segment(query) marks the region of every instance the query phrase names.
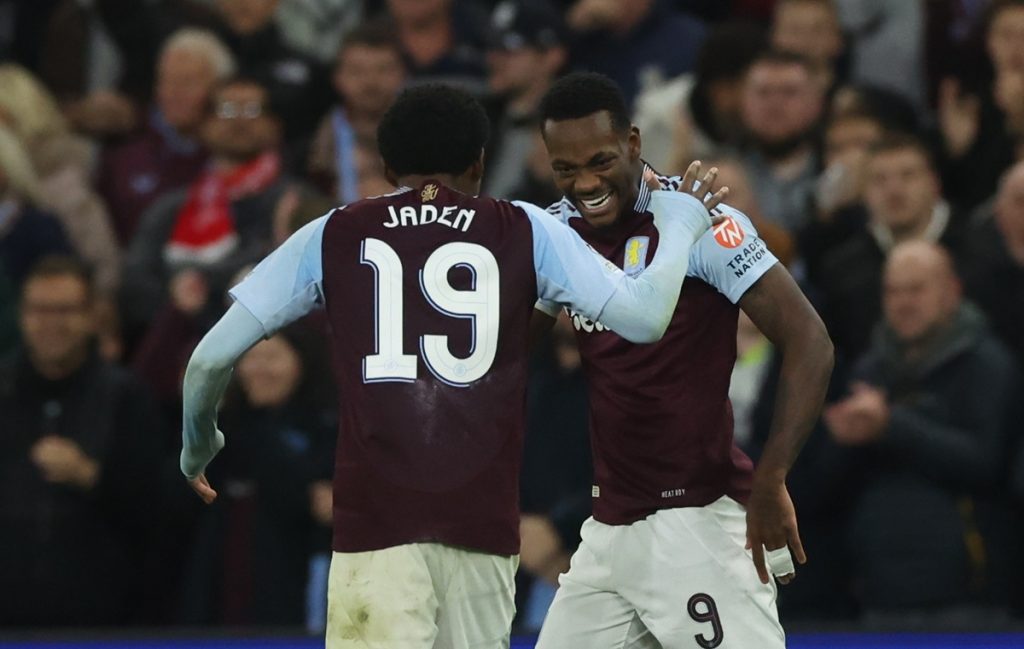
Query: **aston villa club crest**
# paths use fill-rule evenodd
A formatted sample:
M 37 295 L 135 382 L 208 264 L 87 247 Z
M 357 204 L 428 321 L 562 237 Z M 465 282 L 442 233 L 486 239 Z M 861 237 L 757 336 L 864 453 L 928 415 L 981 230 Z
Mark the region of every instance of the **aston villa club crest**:
M 645 269 L 650 238 L 646 236 L 636 236 L 629 239 L 626 244 L 624 255 L 623 271 L 628 275 L 633 276 L 639 274 Z
M 424 203 L 432 201 L 436 199 L 438 192 L 438 186 L 433 183 L 428 183 L 423 188 L 421 192 L 421 199 Z

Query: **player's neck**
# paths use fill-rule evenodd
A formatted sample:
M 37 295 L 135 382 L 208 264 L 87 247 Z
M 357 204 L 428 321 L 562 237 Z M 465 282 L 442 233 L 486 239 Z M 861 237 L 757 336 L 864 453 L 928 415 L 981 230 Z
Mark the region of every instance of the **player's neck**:
M 451 174 L 431 174 L 427 175 L 419 174 L 412 174 L 397 178 L 398 186 L 404 186 L 414 188 L 420 187 L 425 182 L 429 180 L 436 181 L 443 185 L 460 192 L 472 196 L 478 194 L 478 189 L 475 182 L 462 176 L 455 176 Z

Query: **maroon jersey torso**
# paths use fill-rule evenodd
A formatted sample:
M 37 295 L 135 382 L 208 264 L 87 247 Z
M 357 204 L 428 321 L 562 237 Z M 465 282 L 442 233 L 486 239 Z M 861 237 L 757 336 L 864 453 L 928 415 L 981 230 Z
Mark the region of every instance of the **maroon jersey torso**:
M 628 524 L 642 519 L 660 509 L 706 505 L 726 495 L 746 504 L 752 476 L 752 461 L 733 443 L 733 413 L 727 394 L 736 355 L 737 306 L 695 272 L 691 256 L 691 268 L 684 283 L 674 316 L 662 340 L 652 344 L 632 344 L 601 325 L 571 313 L 589 386 L 591 435 L 594 463 L 593 515 L 597 521 L 613 525 Z M 604 257 L 630 273 L 630 266 L 642 268 L 649 264 L 658 246 L 658 233 L 651 214 L 641 206 L 648 197 L 642 193 L 637 211 L 608 229 L 597 230 L 575 215 L 566 222 Z M 638 239 L 645 240 L 642 260 L 627 261 L 627 245 Z M 563 219 L 573 210 L 564 200 L 561 207 Z M 664 187 L 674 189 L 671 178 L 660 178 Z
M 333 363 L 339 386 L 340 421 L 334 480 L 334 550 L 345 552 L 369 551 L 414 542 L 438 542 L 507 556 L 519 552 L 518 480 L 524 423 L 528 324 L 537 295 L 530 220 L 522 210 L 509 203 L 465 195 L 430 181 L 418 188 L 352 204 L 329 219 L 323 235 L 323 285 L 329 320 L 334 332 Z M 392 363 L 378 354 L 397 347 L 405 360 Z M 390 249 L 400 263 L 400 270 L 380 251 Z M 484 355 L 484 361 L 461 363 L 475 353 Z M 479 379 L 462 382 L 484 369 Z M 480 308 L 480 318 L 467 313 Z

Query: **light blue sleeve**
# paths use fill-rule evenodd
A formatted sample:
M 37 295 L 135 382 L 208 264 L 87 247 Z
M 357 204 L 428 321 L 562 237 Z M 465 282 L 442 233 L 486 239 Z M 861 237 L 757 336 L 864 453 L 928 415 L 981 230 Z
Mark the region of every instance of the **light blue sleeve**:
M 618 267 L 602 257 L 579 237 L 577 233 L 543 209 L 529 203 L 515 201 L 515 205 L 527 213 L 533 229 L 533 249 L 539 301 L 536 306 L 550 315 L 557 313 L 557 305 L 566 305 L 593 320 L 597 320 L 604 307 L 626 276 Z
M 778 261 L 758 235 L 749 218 L 739 210 L 723 204 L 717 207 L 726 220 L 702 235 L 692 250 L 688 274 L 704 281 L 715 288 L 733 303 L 737 303 L 746 291 Z
M 262 324 L 266 337 L 323 304 L 322 239 L 330 214 L 315 220 L 299 229 L 277 249 L 260 262 L 241 282 L 229 291 L 233 299 L 252 314 Z

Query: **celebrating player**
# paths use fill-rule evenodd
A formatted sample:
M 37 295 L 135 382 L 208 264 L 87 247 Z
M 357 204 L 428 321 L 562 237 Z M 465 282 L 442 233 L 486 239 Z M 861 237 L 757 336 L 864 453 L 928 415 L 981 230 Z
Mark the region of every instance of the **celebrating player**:
M 785 646 L 769 569 L 785 584 L 795 573 L 788 546 L 802 564 L 805 560 L 793 507 L 785 485 L 785 477 L 820 410 L 832 367 L 832 345 L 821 321 L 790 276 L 761 241 L 746 216 L 722 204 L 726 217 L 691 248 L 688 275 L 665 337 L 653 345 L 633 345 L 609 322 L 568 308 L 575 327 L 589 386 L 594 467 L 593 516 L 582 528 L 582 542 L 561 582 L 538 641 L 538 649 L 606 649 L 626 647 L 757 647 L 763 649 Z M 631 125 L 622 95 L 612 81 L 600 75 L 580 73 L 561 78 L 549 91 L 541 106 L 542 131 L 556 181 L 566 198 L 548 209 L 628 275 L 641 277 L 650 270 L 651 256 L 665 244 L 651 221 L 652 193 L 643 181 L 640 131 Z M 735 359 L 737 318 L 741 307 L 782 353 L 781 380 L 771 435 L 756 473 L 750 461 L 733 443 L 733 420 L 727 392 Z M 683 178 L 658 176 L 661 188 L 689 187 L 696 178 L 696 162 Z M 558 308 L 540 303 L 537 307 L 554 316 Z
M 341 417 L 334 483 L 334 552 L 329 580 L 328 647 L 428 649 L 432 647 L 508 647 L 518 546 L 518 474 L 524 423 L 528 325 L 536 299 L 552 300 L 607 323 L 635 343 L 660 339 L 675 309 L 693 245 L 712 224 L 709 211 L 721 201 L 724 189 L 704 201 L 682 192 L 654 192 L 652 204 L 662 249 L 641 277 L 631 278 L 593 252 L 578 236 L 539 207 L 478 198 L 488 121 L 480 105 L 462 91 L 428 84 L 404 92 L 382 120 L 377 136 L 389 179 L 401 189 L 392 194 L 347 205 L 303 227 L 230 292 L 236 302 L 197 347 L 185 375 L 182 471 L 207 504 L 216 497 L 203 472 L 225 441 L 216 427 L 216 408 L 234 363 L 251 345 L 322 304 L 333 331 L 333 362 L 339 388 Z

